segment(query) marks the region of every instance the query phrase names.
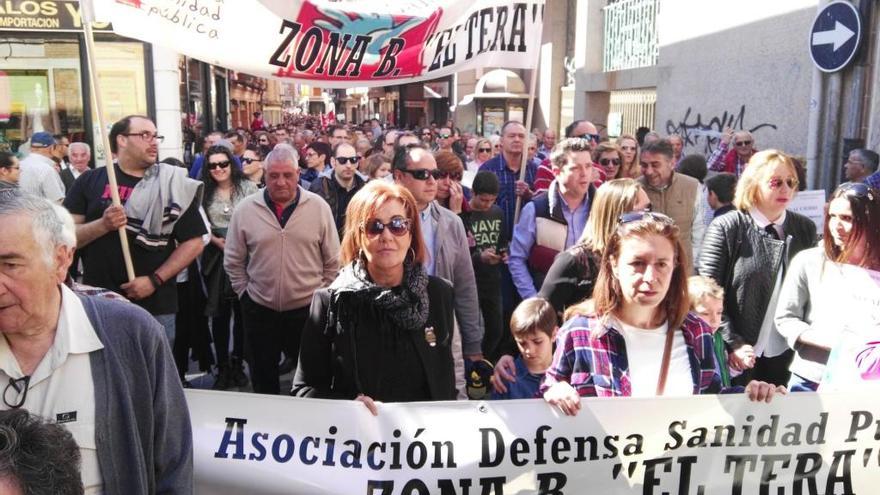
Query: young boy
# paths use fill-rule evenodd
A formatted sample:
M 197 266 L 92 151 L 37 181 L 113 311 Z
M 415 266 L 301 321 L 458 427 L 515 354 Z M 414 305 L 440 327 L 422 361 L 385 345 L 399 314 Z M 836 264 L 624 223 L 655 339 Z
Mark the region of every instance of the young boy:
M 493 362 L 499 357 L 499 345 L 502 341 L 503 324 L 501 286 L 501 267 L 507 260 L 507 249 L 509 242 L 509 235 L 504 227 L 503 212 L 495 203 L 500 188 L 497 176 L 491 172 L 484 171 L 477 173 L 472 185 L 472 197 L 469 202 L 470 211 L 460 213 L 467 234 L 477 287 L 479 303 L 484 322 L 484 334 L 482 349 L 484 356 Z
M 558 327 L 556 312 L 545 299 L 534 297 L 522 301 L 513 312 L 510 323 L 510 329 L 521 355 L 515 359 L 516 373 L 516 380 L 506 384 L 508 392 L 502 393 L 493 390 L 489 400 L 523 399 L 536 397 L 543 377 L 553 358 L 553 345 Z
M 717 332 L 722 320 L 724 290 L 712 279 L 704 276 L 693 276 L 688 279 L 690 309 L 707 323 L 711 328 L 713 332 L 715 355 L 722 381 L 722 386 L 729 387 L 731 374 L 728 364 L 728 357 L 725 343 L 720 332 Z

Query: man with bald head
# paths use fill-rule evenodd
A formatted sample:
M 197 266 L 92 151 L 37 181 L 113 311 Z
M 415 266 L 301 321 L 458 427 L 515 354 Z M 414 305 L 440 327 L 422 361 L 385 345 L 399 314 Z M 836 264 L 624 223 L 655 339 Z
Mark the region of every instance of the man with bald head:
M 452 347 L 456 370 L 456 384 L 460 397 L 464 398 L 464 367 L 462 355 L 472 361 L 482 360 L 482 349 L 483 329 L 478 302 L 476 282 L 466 234 L 462 220 L 455 213 L 436 204 L 437 182 L 443 172 L 437 169 L 436 161 L 424 144 L 415 144 L 408 147 L 398 147 L 393 162 L 393 176 L 396 183 L 406 188 L 413 194 L 420 212 L 422 233 L 429 256 L 426 264 L 427 274 L 447 279 L 455 289 L 455 317 L 460 330 L 454 333 Z
M 550 153 L 556 143 L 557 139 L 557 135 L 555 131 L 551 129 L 546 129 L 541 138 L 540 146 L 537 153 L 541 160 L 549 158 Z
M 736 131 L 728 127 L 721 136 L 719 145 L 707 159 L 707 169 L 714 171 L 733 173 L 738 179 L 752 155 L 757 152 L 754 139 L 750 132 L 745 130 Z

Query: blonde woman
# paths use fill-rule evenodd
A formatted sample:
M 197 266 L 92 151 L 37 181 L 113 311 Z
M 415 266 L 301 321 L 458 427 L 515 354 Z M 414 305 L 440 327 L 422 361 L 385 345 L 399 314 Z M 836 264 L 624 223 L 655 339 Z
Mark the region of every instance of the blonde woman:
M 493 156 L 493 146 L 491 141 L 485 138 L 481 138 L 476 143 L 473 154 L 474 158 L 472 161 L 467 164 L 467 170 L 476 173 L 482 164 Z
M 623 159 L 619 177 L 624 178 L 637 178 L 641 175 L 638 158 L 639 154 L 637 138 L 629 134 L 623 134 L 617 139 L 616 144 L 620 149 Z
M 790 261 L 798 252 L 816 245 L 816 227 L 809 218 L 786 209 L 798 190 L 799 181 L 796 168 L 790 157 L 777 150 L 766 150 L 753 155 L 739 180 L 734 199 L 735 210 L 713 221 L 706 232 L 699 259 L 699 274 L 713 278 L 724 290 L 724 321 L 720 329 L 730 351 L 730 366 L 744 373 L 732 381 L 736 385 L 742 385 L 752 378 L 782 385 L 787 383 L 793 354 L 784 338 L 777 330 L 774 319 L 778 295 Z

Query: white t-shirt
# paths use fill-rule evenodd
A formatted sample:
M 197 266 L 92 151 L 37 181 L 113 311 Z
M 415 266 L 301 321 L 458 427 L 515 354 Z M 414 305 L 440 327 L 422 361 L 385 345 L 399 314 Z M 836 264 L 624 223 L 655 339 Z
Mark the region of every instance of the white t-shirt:
M 26 398 L 22 407 L 43 418 L 61 423 L 70 431 L 79 447 L 82 461 L 81 474 L 86 494 L 103 493 L 103 480 L 98 462 L 95 434 L 95 405 L 94 384 L 91 373 L 89 353 L 103 348 L 87 316 L 80 300 L 70 289 L 61 285 L 62 303 L 54 342 L 31 376 Z M 10 378 L 18 379 L 24 376 L 6 338 L 0 334 L 0 385 L 5 387 Z M 21 397 L 10 387 L 5 396 L 10 403 L 16 403 Z M 0 410 L 9 409 L 4 402 L 0 400 Z
M 617 326 L 621 331 L 625 341 L 632 392 L 632 397 L 655 397 L 660 372 L 668 325 L 665 321 L 661 326 L 653 329 L 641 329 L 618 321 Z M 675 331 L 673 339 L 666 382 L 663 396 L 686 396 L 693 395 L 694 385 L 686 344 L 681 331 Z

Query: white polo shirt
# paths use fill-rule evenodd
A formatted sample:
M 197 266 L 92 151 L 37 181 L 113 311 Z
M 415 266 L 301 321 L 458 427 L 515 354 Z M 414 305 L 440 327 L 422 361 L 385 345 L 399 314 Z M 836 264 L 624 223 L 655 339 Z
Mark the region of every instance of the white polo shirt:
M 80 449 L 82 460 L 81 473 L 86 494 L 103 493 L 103 481 L 98 462 L 95 435 L 95 409 L 94 386 L 88 353 L 104 348 L 89 320 L 80 300 L 72 290 L 62 285 L 61 290 L 62 298 L 60 315 L 54 342 L 31 376 L 23 408 L 46 419 L 63 424 L 72 434 Z M 10 409 L 5 403 L 16 404 L 21 398 L 21 394 L 8 386 L 10 379 L 20 379 L 24 376 L 6 338 L 0 334 L 0 390 L 5 390 L 4 400 L 0 402 L 0 409 Z

